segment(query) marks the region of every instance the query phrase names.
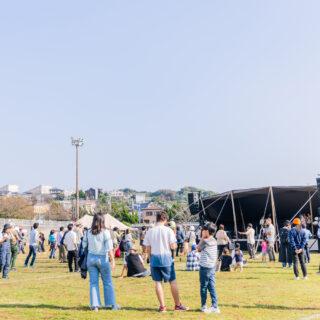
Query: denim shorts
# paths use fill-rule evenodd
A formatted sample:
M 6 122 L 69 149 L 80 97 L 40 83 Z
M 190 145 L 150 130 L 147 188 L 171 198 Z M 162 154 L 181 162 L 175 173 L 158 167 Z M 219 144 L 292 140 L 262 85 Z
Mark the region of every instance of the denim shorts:
M 168 282 L 174 281 L 176 278 L 175 270 L 174 267 L 174 263 L 172 263 L 172 265 L 168 267 L 151 267 L 151 271 L 152 279 L 153 281 L 160 282 L 164 281 L 165 283 Z

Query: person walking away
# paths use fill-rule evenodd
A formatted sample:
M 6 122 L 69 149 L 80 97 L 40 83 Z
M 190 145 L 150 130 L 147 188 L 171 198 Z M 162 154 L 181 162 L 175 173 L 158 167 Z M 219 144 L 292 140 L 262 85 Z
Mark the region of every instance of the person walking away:
M 147 230 L 146 231 L 146 226 L 143 226 L 141 231 L 140 234 L 140 244 L 142 251 L 142 259 L 145 260 L 147 255 L 146 246 L 143 245 L 143 244 Z
M 164 211 L 157 212 L 156 221 L 157 221 L 156 226 L 148 230 L 145 237 L 144 244 L 147 248 L 148 257 L 150 261 L 152 279 L 155 283 L 155 289 L 160 305 L 158 312 L 166 312 L 162 282 L 169 282 L 171 287 L 171 291 L 175 304 L 174 311 L 186 311 L 190 309 L 182 305 L 180 300 L 174 265 L 174 260 L 172 259 L 171 250 L 175 250 L 176 240 L 173 230 L 166 226 L 168 219 L 168 214 Z
M 56 254 L 57 246 L 56 238 L 54 230 L 51 230 L 50 233 L 49 237 L 50 249 L 50 254 L 49 259 L 53 258 L 54 259 L 56 258 Z
M 302 231 L 305 232 L 306 236 L 306 244 L 304 250 L 305 261 L 308 263 L 310 263 L 310 252 L 308 244 L 308 241 L 312 238 L 312 234 L 311 232 L 307 227 L 305 223 L 304 223 L 300 226 L 302 226 Z
M 245 232 L 239 232 L 240 235 L 246 235 L 247 239 L 247 245 L 248 253 L 250 257 L 250 259 L 255 259 L 255 229 L 254 231 L 253 226 L 250 222 L 247 227 L 247 231 Z
M 14 228 L 14 226 L 13 224 L 10 230 L 11 236 L 10 240 L 11 252 L 10 267 L 10 271 L 16 271 L 15 266 L 17 258 L 19 251 L 18 244 L 20 240 L 19 236 L 17 232 Z
M 146 269 L 144 265 L 144 261 L 140 255 L 136 253 L 137 250 L 134 246 L 130 248 L 129 253 L 124 259 L 124 266 L 120 278 L 124 278 L 125 273 L 127 270 L 127 277 L 137 277 L 137 278 L 150 276 L 151 275 L 150 271 Z
M 85 233 L 82 244 L 84 249 L 88 248 L 87 266 L 90 278 L 90 304 L 91 310 L 97 311 L 101 304 L 99 288 L 99 275 L 101 274 L 104 292 L 104 303 L 105 307 L 112 306 L 112 310 L 117 310 L 121 308 L 116 303 L 115 293 L 112 280 L 111 271 L 115 269 L 115 264 L 113 252 L 113 242 L 109 230 L 106 229 L 104 215 L 100 212 L 94 215 L 91 228 Z
M 200 269 L 199 273 L 200 283 L 201 307 L 200 311 L 207 313 L 221 313 L 218 306 L 217 295 L 215 287 L 215 271 L 217 259 L 217 242 L 214 236 L 217 230 L 216 225 L 211 222 L 208 222 L 203 226 L 202 237 L 199 243 L 198 247 L 201 252 L 200 263 Z M 211 306 L 212 307 L 208 308 L 206 303 L 207 299 L 207 293 L 208 289 L 210 294 L 212 302 Z
M 188 252 L 187 259 L 186 267 L 185 271 L 199 271 L 200 269 L 200 255 L 198 251 L 197 253 L 197 245 L 195 244 L 191 247 L 192 250 Z
M 77 222 L 75 225 L 75 227 L 73 231 L 74 231 L 76 235 L 76 240 L 77 248 L 79 251 L 79 247 L 81 242 L 82 236 L 83 238 L 82 224 Z
M 228 242 L 230 245 L 231 242 L 229 238 L 224 230 L 224 225 L 220 224 L 219 226 L 219 230 L 216 234 L 217 243 L 218 247 L 218 252 L 219 250 L 218 256 L 220 257 L 222 254 L 223 249 L 228 245 Z
M 65 246 L 61 243 L 61 241 L 63 237 L 65 232 L 64 231 L 64 227 L 62 226 L 61 225 L 60 230 L 57 235 L 57 245 L 58 249 L 59 261 L 61 263 L 65 263 L 67 262 L 66 255 L 66 250 Z
M 32 255 L 32 261 L 31 259 L 30 267 L 33 268 L 35 267 L 34 264 L 36 257 L 37 247 L 37 243 L 39 235 L 38 230 L 39 225 L 38 223 L 34 223 L 33 226 L 33 228 L 30 233 L 29 249 L 29 253 L 25 261 L 24 267 L 28 267 L 28 264 L 29 260 L 31 257 Z
M 44 252 L 45 254 L 45 238 L 44 233 L 40 232 L 39 240 L 38 251 L 39 253 Z
M 131 232 L 129 228 L 125 231 L 125 237 L 126 247 L 126 251 L 128 255 L 129 253 L 129 251 L 132 246 L 133 242 L 133 240 Z
M 2 270 L 2 278 L 4 279 L 8 279 L 8 273 L 10 268 L 11 250 L 10 240 L 12 236 L 10 232 L 11 228 L 12 228 L 10 224 L 5 224 L 2 233 L 0 233 L 0 274 Z
M 268 218 L 266 221 L 266 227 L 264 230 L 264 234 L 267 238 L 268 243 L 268 247 L 269 261 L 275 262 L 276 261 L 274 248 L 275 238 L 275 229 L 273 224 L 272 223 L 271 218 Z
M 25 249 L 24 251 L 25 242 L 24 244 L 25 238 L 25 236 L 22 228 L 19 228 L 19 233 L 18 231 L 19 238 L 20 240 L 18 244 L 19 254 L 22 252 L 22 254 L 25 254 Z
M 294 226 L 289 232 L 290 243 L 292 251 L 293 257 L 293 263 L 295 278 L 295 280 L 299 280 L 299 275 L 298 262 L 299 260 L 300 264 L 303 274 L 303 280 L 307 280 L 307 271 L 305 263 L 303 250 L 304 250 L 306 243 L 306 235 L 304 231 L 302 231 L 301 222 L 299 218 L 295 218 L 293 221 Z
M 79 272 L 78 261 L 78 257 L 77 252 L 78 254 L 78 249 L 76 241 L 76 235 L 74 231 L 73 232 L 74 226 L 71 222 L 68 226 L 68 231 L 66 234 L 63 242 L 67 249 L 67 255 L 69 270 L 70 273 L 75 272 Z M 74 264 L 74 271 L 73 268 L 73 262 Z
M 266 263 L 267 262 L 266 259 L 268 252 L 268 246 L 267 239 L 265 238 L 263 238 L 261 244 L 262 261 L 262 263 Z
M 289 268 L 292 268 L 292 259 L 293 257 L 290 242 L 289 233 L 291 228 L 291 224 L 289 220 L 286 220 L 284 224 L 283 228 L 281 228 L 279 233 L 280 239 L 279 261 L 280 262 L 282 263 L 282 267 L 285 269 L 288 263 Z
M 181 256 L 183 252 L 183 246 L 184 238 L 185 238 L 180 226 L 177 226 L 176 229 L 176 241 L 177 245 L 176 252 L 176 257 Z

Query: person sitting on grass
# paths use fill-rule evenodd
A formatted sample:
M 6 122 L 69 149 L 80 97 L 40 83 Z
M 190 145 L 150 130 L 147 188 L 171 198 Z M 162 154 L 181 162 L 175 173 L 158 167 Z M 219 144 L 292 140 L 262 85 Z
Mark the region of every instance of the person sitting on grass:
M 156 294 L 160 304 L 158 312 L 166 312 L 166 308 L 164 299 L 164 295 L 162 281 L 170 283 L 172 296 L 173 296 L 175 304 L 174 311 L 186 311 L 190 309 L 182 305 L 180 299 L 174 266 L 174 262 L 170 251 L 175 249 L 176 239 L 174 232 L 167 225 L 168 215 L 164 210 L 157 213 L 156 219 L 157 223 L 156 226 L 148 230 L 143 243 L 147 248 L 148 257 L 150 261 L 152 280 L 155 281 L 155 286 Z
M 243 270 L 243 254 L 241 250 L 239 249 L 241 248 L 236 248 L 234 257 L 233 258 L 235 261 L 235 270 L 234 268 L 235 272 L 238 268 L 240 268 L 240 272 L 244 271 Z
M 267 262 L 266 257 L 267 259 L 268 250 L 268 246 L 267 239 L 265 238 L 262 239 L 261 247 L 262 259 L 262 263 L 266 263 Z
M 127 277 L 138 277 L 136 278 L 150 276 L 151 272 L 144 267 L 144 262 L 142 258 L 139 253 L 138 255 L 136 252 L 137 250 L 135 246 L 132 246 L 129 250 L 129 254 L 125 256 L 124 261 L 124 266 L 120 278 L 124 278 L 125 273 L 127 270 Z
M 191 248 L 192 250 L 188 253 L 187 258 L 186 268 L 185 271 L 199 271 L 200 267 L 200 254 L 196 251 L 197 247 L 198 246 L 194 244 Z
M 289 235 L 291 248 L 293 256 L 293 265 L 294 263 L 293 269 L 294 267 L 295 280 L 299 280 L 298 260 L 300 263 L 303 274 L 303 280 L 307 280 L 307 271 L 304 256 L 303 250 L 304 250 L 306 243 L 306 235 L 301 226 L 301 222 L 299 218 L 295 218 L 293 221 L 294 227 L 290 230 Z
M 217 242 L 214 236 L 216 232 L 216 225 L 211 222 L 208 222 L 203 226 L 202 237 L 199 243 L 199 250 L 201 250 L 200 265 L 199 277 L 200 279 L 201 311 L 207 313 L 220 313 L 217 300 L 217 295 L 215 287 L 215 273 L 217 257 Z M 209 290 L 212 302 L 211 307 L 208 309 L 206 303 L 207 299 L 207 290 Z
M 232 272 L 232 257 L 230 256 L 228 248 L 224 248 L 221 257 L 219 257 L 218 272 L 222 271 L 231 272 Z

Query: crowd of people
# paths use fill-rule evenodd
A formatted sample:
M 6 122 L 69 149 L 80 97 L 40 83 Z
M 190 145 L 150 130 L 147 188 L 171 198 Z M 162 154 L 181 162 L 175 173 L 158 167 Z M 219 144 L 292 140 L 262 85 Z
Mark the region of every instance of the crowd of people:
M 104 306 L 110 306 L 114 310 L 121 309 L 117 303 L 111 273 L 115 266 L 115 258 L 123 257 L 123 266 L 120 278 L 129 277 L 141 278 L 151 276 L 155 284 L 155 291 L 160 305 L 158 311 L 165 313 L 167 309 L 164 300 L 163 282 L 169 282 L 176 311 L 185 311 L 189 309 L 181 303 L 176 277 L 174 260 L 185 256 L 187 261 L 185 271 L 199 271 L 200 287 L 201 311 L 208 313 L 220 313 L 215 286 L 215 272 L 223 272 L 242 271 L 247 262 L 241 249 L 240 243 L 233 243 L 225 230 L 224 225 L 220 224 L 218 230 L 215 224 L 208 222 L 197 230 L 192 226 L 187 228 L 172 221 L 168 221 L 168 216 L 164 211 L 158 213 L 156 225 L 148 229 L 144 226 L 139 233 L 139 239 L 140 249 L 136 244 L 137 234 L 133 235 L 129 228 L 122 232 L 116 227 L 110 230 L 106 228 L 103 214 L 95 213 L 91 227 L 83 226 L 79 222 L 68 224 L 66 231 L 63 226 L 57 231 L 51 230 L 48 237 L 49 259 L 58 259 L 60 263 L 67 263 L 69 272 L 81 273 L 82 278 L 86 278 L 89 272 L 90 284 L 90 308 L 96 311 L 102 306 L 99 289 L 99 275 L 102 279 L 104 292 Z M 307 280 L 307 272 L 306 263 L 310 263 L 310 254 L 307 241 L 313 236 L 309 230 L 306 222 L 302 222 L 300 218 L 295 218 L 292 223 L 287 220 L 279 231 L 279 260 L 284 268 L 294 268 L 295 280 L 299 280 L 299 263 L 303 274 L 303 279 Z M 9 271 L 14 271 L 18 253 L 25 254 L 26 234 L 23 230 L 7 223 L 0 234 L 0 273 L 2 270 L 2 278 L 7 279 Z M 267 254 L 271 263 L 276 261 L 275 250 L 274 246 L 277 241 L 275 228 L 269 217 L 263 222 L 257 246 L 255 232 L 252 223 L 248 224 L 246 230 L 238 235 L 247 237 L 247 247 L 249 259 L 258 259 L 257 247 L 261 246 L 261 259 L 263 263 L 267 262 Z M 45 234 L 39 231 L 39 224 L 35 222 L 29 236 L 29 251 L 24 263 L 25 267 L 35 268 L 37 252 L 44 252 L 46 243 Z M 211 305 L 207 307 L 207 291 L 211 298 Z

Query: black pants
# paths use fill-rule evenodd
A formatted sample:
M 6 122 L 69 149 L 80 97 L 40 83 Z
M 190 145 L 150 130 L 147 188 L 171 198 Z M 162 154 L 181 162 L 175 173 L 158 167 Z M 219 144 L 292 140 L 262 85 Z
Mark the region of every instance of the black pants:
M 182 253 L 183 251 L 183 243 L 179 243 L 178 245 L 177 243 L 176 253 L 177 258 L 179 256 L 179 252 Z
M 294 273 L 296 277 L 299 277 L 298 260 L 300 263 L 300 264 L 303 274 L 304 277 L 307 276 L 307 271 L 305 263 L 304 254 L 303 252 L 299 253 L 298 254 L 293 251 L 293 261 Z
M 76 271 L 80 270 L 79 269 L 78 264 L 77 251 L 75 250 L 71 251 L 68 251 L 68 256 L 67 254 L 68 261 L 69 271 L 72 272 L 73 272 L 73 267 L 72 269 L 73 262 L 74 260 L 75 270 Z

